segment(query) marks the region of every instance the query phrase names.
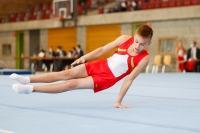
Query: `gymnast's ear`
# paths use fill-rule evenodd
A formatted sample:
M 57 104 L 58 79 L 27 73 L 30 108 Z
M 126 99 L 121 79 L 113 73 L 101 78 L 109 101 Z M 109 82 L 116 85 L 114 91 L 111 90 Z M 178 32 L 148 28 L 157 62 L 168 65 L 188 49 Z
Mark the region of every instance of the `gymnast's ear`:
M 151 41 L 147 44 L 149 45 L 153 42 Z

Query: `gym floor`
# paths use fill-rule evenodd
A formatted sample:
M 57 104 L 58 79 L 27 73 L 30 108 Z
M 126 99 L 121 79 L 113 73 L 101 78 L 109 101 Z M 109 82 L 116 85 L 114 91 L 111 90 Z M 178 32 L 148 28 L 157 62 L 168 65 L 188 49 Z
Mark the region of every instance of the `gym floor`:
M 119 82 L 112 87 L 104 91 L 98 93 L 94 93 L 90 90 L 79 90 L 55 94 L 34 93 L 32 94 L 17 94 L 12 89 L 12 84 L 17 83 L 18 82 L 10 79 L 8 75 L 0 75 L 0 133 L 66 133 L 64 132 L 73 133 L 128 133 L 132 132 L 139 133 L 190 133 L 200 132 L 200 74 L 190 73 L 176 73 L 154 74 L 146 74 L 142 73 L 134 80 L 132 85 L 123 100 L 123 104 L 129 105 L 133 108 L 127 109 L 116 109 L 113 107 L 123 81 L 123 80 Z M 41 83 L 33 85 L 42 85 Z

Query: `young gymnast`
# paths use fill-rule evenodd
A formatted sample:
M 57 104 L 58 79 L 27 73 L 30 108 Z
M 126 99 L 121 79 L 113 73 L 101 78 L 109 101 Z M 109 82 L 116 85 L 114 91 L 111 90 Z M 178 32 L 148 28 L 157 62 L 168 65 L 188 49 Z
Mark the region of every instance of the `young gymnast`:
M 153 34 L 153 30 L 147 25 L 141 25 L 136 31 L 134 37 L 126 35 L 121 35 L 115 40 L 102 47 L 98 48 L 95 50 L 81 57 L 72 63 L 72 65 L 83 63 L 83 64 L 77 66 L 71 69 L 66 70 L 58 72 L 54 72 L 26 77 L 15 74 L 10 75 L 10 78 L 16 80 L 22 84 L 13 84 L 12 87 L 16 93 L 28 94 L 33 92 L 50 93 L 59 93 L 79 89 L 93 89 L 95 93 L 103 90 L 108 88 L 112 86 L 117 82 L 126 76 L 126 77 L 120 91 L 116 101 L 114 105 L 115 108 L 130 108 L 130 106 L 124 105 L 121 104 L 122 100 L 132 83 L 132 82 L 141 72 L 147 65 L 149 61 L 148 54 L 146 47 L 150 45 Z M 90 62 L 85 63 L 85 61 L 91 59 L 96 58 L 117 47 L 118 48 L 112 56 L 107 59 Z M 31 83 L 37 83 L 41 82 L 46 83 L 54 82 L 61 80 L 69 80 L 62 83 L 50 85 L 39 86 L 25 85 Z

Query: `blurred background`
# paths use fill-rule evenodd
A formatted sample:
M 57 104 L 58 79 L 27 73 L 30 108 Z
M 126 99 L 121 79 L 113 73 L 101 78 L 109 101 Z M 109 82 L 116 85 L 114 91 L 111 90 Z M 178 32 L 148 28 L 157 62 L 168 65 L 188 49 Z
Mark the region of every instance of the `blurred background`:
M 187 62 L 190 57 L 187 56 L 188 51 L 191 47 L 192 43 L 196 48 L 200 48 L 200 9 L 199 0 L 53 0 L 16 0 L 1 0 L 0 5 L 0 67 L 4 69 L 6 68 L 15 69 L 33 69 L 37 71 L 57 71 L 65 69 L 70 69 L 70 66 L 66 68 L 73 60 L 89 52 L 114 40 L 119 36 L 124 34 L 133 36 L 137 27 L 143 24 L 147 24 L 153 28 L 154 34 L 151 46 L 148 47 L 150 58 L 148 69 L 144 70 L 147 72 L 161 72 L 163 69 L 163 65 L 165 65 L 165 72 L 186 72 L 182 65 Z M 107 58 L 115 51 L 112 51 L 99 58 Z M 193 71 L 193 66 L 189 62 L 188 71 Z M 199 54 L 195 57 L 198 62 Z M 199 66 L 197 72 L 200 72 L 200 68 Z

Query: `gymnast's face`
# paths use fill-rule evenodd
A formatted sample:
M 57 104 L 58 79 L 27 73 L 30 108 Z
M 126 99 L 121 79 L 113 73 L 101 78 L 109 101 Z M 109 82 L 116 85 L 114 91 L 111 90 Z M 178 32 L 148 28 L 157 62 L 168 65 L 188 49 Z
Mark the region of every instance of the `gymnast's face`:
M 150 38 L 144 38 L 137 34 L 136 34 L 134 38 L 133 49 L 134 52 L 139 53 L 143 51 L 149 44 L 150 46 L 151 41 Z

